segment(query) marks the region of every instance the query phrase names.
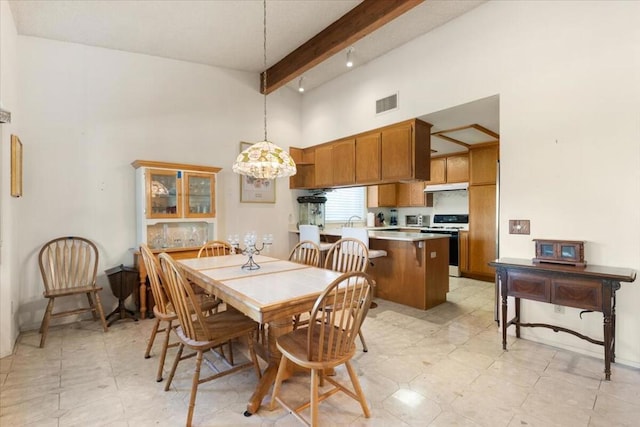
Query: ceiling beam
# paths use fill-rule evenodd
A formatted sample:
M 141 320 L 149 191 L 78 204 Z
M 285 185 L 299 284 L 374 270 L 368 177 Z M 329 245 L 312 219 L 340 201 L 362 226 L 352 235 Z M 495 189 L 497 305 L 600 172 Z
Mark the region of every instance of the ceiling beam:
M 283 86 L 310 69 L 396 18 L 425 0 L 365 0 L 319 33 L 300 46 L 266 71 L 267 76 L 266 91 L 264 85 L 264 71 L 260 76 L 260 91 L 264 94 L 270 93 Z

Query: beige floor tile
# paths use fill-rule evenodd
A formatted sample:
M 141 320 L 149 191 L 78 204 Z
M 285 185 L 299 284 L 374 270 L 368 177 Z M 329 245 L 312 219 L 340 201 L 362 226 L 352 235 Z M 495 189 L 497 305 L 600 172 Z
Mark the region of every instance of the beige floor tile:
M 431 310 L 423 311 L 378 299 L 378 308 L 371 310 L 363 328 L 370 352 L 362 352 L 359 344 L 353 363 L 372 412 L 371 419 L 364 418 L 358 403 L 340 392 L 320 404 L 321 421 L 328 426 L 510 426 L 635 426 L 640 416 L 640 370 L 619 364 L 612 365 L 612 381 L 604 381 L 603 360 L 509 336 L 508 352 L 502 351 L 500 330 L 493 319 L 493 283 L 451 278 L 450 301 Z M 163 392 L 165 382 L 155 382 L 159 344 L 155 345 L 150 360 L 143 356 L 154 320 L 115 322 L 105 334 L 98 322 L 86 321 L 51 328 L 45 349 L 39 349 L 40 335 L 35 331 L 21 333 L 13 355 L 0 359 L 0 425 L 40 426 L 95 425 L 124 426 L 168 426 L 185 425 L 194 360 L 182 361 L 170 391 Z M 263 407 L 251 417 L 243 417 L 247 401 L 257 381 L 253 371 L 248 370 L 201 385 L 197 398 L 194 421 L 196 426 L 299 426 L 299 422 L 281 408 L 270 411 Z M 309 376 L 300 374 L 285 382 L 283 395 L 287 401 L 300 402 L 309 398 Z M 176 349 L 170 349 L 165 366 L 165 379 L 168 374 Z M 335 375 L 349 383 L 343 367 Z

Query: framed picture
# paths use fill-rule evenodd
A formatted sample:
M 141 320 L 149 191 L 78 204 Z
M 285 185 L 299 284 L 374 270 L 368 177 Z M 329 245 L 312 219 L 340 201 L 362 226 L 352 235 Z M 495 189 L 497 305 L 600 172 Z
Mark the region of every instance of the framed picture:
M 244 175 L 240 175 L 240 201 L 246 203 L 275 203 L 276 185 L 276 180 L 259 179 Z M 253 144 L 241 141 L 240 146 L 240 151 L 244 150 Z
M 16 197 L 21 197 L 22 195 L 22 143 L 16 135 L 11 135 L 11 196 Z

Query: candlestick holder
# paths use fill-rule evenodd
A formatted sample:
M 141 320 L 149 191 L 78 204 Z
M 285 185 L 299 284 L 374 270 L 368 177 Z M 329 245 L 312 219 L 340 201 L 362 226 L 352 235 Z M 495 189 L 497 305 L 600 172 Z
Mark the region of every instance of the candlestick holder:
M 240 253 L 247 256 L 248 258 L 247 262 L 240 267 L 244 270 L 256 270 L 260 268 L 260 265 L 255 262 L 254 257 L 264 251 L 268 251 L 273 242 L 273 237 L 270 233 L 263 236 L 262 243 L 259 247 L 257 244 L 257 236 L 255 232 L 248 232 L 244 238 L 244 249 L 240 245 L 238 235 L 229 235 L 229 242 L 233 249 L 232 253 Z

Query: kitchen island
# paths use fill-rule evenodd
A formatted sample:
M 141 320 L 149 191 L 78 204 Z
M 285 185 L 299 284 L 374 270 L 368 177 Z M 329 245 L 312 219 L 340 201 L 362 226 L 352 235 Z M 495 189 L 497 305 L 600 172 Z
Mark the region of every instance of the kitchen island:
M 373 276 L 376 281 L 376 297 L 425 310 L 440 304 L 446 301 L 446 295 L 449 290 L 449 239 L 447 235 L 438 234 L 394 231 L 384 230 L 369 230 L 370 249 L 378 249 L 387 251 L 387 256 L 373 259 L 373 265 L 366 271 Z M 327 241 L 334 242 L 340 238 L 341 229 L 327 229 L 321 233 Z

